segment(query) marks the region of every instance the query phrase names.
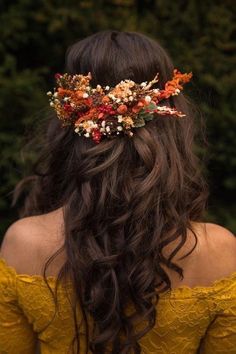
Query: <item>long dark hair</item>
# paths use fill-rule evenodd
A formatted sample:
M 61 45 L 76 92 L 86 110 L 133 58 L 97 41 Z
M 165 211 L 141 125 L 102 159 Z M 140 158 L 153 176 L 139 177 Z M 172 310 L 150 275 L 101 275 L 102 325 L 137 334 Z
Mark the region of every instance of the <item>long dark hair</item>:
M 164 267 L 175 270 L 183 279 L 183 270 L 171 260 L 184 245 L 187 239 L 187 231 L 191 230 L 197 239 L 192 226 L 192 222 L 202 220 L 207 198 L 207 187 L 202 175 L 199 159 L 194 151 L 196 130 L 192 109 L 184 95 L 180 95 L 166 100 L 165 104 L 176 107 L 187 115 L 183 118 L 163 117 L 157 118 L 135 131 L 133 138 L 122 136 L 104 140 L 98 144 L 87 138 L 79 136 L 69 127 L 62 129 L 58 119 L 52 117 L 47 128 L 43 150 L 37 162 L 34 175 L 24 181 L 33 181 L 25 200 L 21 216 L 46 213 L 61 207 L 64 207 L 64 246 L 46 263 L 45 270 L 48 265 L 63 248 L 66 254 L 66 260 L 59 273 L 57 282 L 69 275 L 74 287 L 75 304 L 81 307 L 87 331 L 87 353 L 89 348 L 93 353 L 106 353 L 109 346 L 111 353 L 141 353 L 139 339 L 155 325 L 156 317 L 156 307 L 159 297 L 159 292 L 171 289 L 171 282 Z M 66 72 L 86 74 L 91 71 L 93 84 L 114 86 L 123 79 L 131 79 L 138 83 L 150 80 L 159 72 L 160 81 L 157 87 L 163 88 L 164 83 L 172 77 L 174 67 L 165 50 L 155 41 L 140 33 L 108 30 L 97 33 L 77 42 L 68 49 L 66 57 Z M 74 311 L 75 333 L 74 346 L 79 354 L 80 330 L 75 306 Z M 178 239 L 179 243 L 169 256 L 165 257 L 163 251 L 165 247 Z M 147 324 L 143 330 L 135 333 L 135 324 L 144 318 Z M 88 332 L 88 314 L 92 317 L 94 324 L 92 337 Z M 125 310 L 133 305 L 133 314 L 128 316 Z

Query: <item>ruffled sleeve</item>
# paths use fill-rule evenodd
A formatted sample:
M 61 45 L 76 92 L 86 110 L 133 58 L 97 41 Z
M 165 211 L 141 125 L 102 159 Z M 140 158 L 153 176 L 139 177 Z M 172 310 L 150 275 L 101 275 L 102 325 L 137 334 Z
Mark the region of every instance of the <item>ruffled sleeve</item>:
M 222 281 L 216 282 L 214 288 L 215 292 L 208 299 L 209 308 L 211 315 L 211 321 L 203 340 L 201 344 L 201 349 L 200 354 L 225 353 L 236 353 L 236 272 L 229 277 Z
M 17 295 L 16 274 L 12 268 L 8 267 L 3 259 L 0 259 L 0 354 L 34 354 L 36 349 L 36 344 L 37 340 L 36 335 L 32 329 L 31 325 L 28 323 L 27 319 L 22 311 L 18 306 Z

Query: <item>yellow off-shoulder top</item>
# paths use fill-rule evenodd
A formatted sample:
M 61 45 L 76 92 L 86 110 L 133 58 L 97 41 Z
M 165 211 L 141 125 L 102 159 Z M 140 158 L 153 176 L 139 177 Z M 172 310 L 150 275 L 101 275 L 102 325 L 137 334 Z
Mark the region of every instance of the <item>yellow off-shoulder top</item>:
M 209 287 L 200 286 L 192 288 L 183 286 L 161 294 L 157 307 L 157 319 L 155 327 L 140 340 L 143 354 L 190 354 L 199 353 L 203 354 L 228 353 L 236 354 L 236 271 L 232 274 L 216 281 Z M 43 277 L 38 275 L 34 276 L 19 274 L 2 259 L 0 259 L 0 354 L 35 354 L 37 342 L 40 342 L 41 354 L 67 354 L 74 332 L 72 311 L 63 287 L 59 287 L 59 309 L 54 317 L 55 308 L 52 296 L 44 281 Z M 81 354 L 84 353 L 85 344 L 83 333 L 81 333 Z M 50 287 L 55 287 L 55 277 L 47 277 Z

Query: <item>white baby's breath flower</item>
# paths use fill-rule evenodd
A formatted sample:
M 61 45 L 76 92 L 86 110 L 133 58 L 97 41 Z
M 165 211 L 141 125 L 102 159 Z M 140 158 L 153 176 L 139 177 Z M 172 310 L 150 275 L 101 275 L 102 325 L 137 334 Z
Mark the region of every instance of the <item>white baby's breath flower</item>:
M 54 103 L 52 102 L 50 102 L 50 106 L 53 107 L 54 107 Z
M 104 129 L 105 125 L 106 121 L 104 119 L 101 124 Z
M 52 96 L 52 92 L 50 91 L 48 91 L 47 94 L 48 96 Z
M 133 101 L 133 96 L 129 96 L 129 101 Z
M 106 131 L 109 132 L 110 132 L 110 127 L 108 126 L 106 126 Z
M 99 91 L 101 89 L 101 85 L 97 85 L 96 87 Z
M 123 120 L 123 119 L 122 115 L 118 115 L 118 121 L 120 124 Z
M 151 102 L 151 97 L 149 96 L 145 96 L 145 101 L 147 102 Z
M 77 133 L 79 132 L 79 127 L 76 127 L 74 131 Z
M 64 97 L 64 101 L 66 102 L 71 98 L 68 97 Z
M 105 89 L 106 90 L 108 91 L 110 88 L 109 86 L 106 86 Z
M 116 98 L 113 94 L 109 94 L 108 97 L 110 97 L 113 101 L 117 99 Z
M 89 95 L 86 93 L 84 93 L 83 96 L 83 98 L 88 98 Z
M 145 87 L 147 84 L 147 82 L 142 82 L 140 85 L 141 87 Z
M 118 131 L 122 131 L 123 129 L 123 127 L 122 126 L 118 126 L 117 129 Z
M 90 137 L 90 134 L 88 132 L 83 135 L 88 138 Z
M 177 88 L 173 94 L 172 92 L 172 96 L 177 96 L 180 92 L 179 88 L 178 90 Z

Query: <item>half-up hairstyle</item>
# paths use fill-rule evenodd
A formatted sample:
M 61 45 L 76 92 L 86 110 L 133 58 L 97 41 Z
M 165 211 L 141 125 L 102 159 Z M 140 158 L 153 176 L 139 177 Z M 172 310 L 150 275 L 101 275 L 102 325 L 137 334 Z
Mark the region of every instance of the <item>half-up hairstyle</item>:
M 136 129 L 132 138 L 125 136 L 118 136 L 111 139 L 105 139 L 98 144 L 90 139 L 76 135 L 71 127 L 61 128 L 61 124 L 55 116 L 49 121 L 43 150 L 36 164 L 34 176 L 26 178 L 26 182 L 32 181 L 32 185 L 26 197 L 21 216 L 26 216 L 46 213 L 62 207 L 64 211 L 64 250 L 66 254 L 66 260 L 59 273 L 57 282 L 69 276 L 73 284 L 75 299 L 74 315 L 75 333 L 73 344 L 75 354 L 80 352 L 80 320 L 76 314 L 76 305 L 81 307 L 87 330 L 87 349 L 94 353 L 101 354 L 109 352 L 116 354 L 141 353 L 140 338 L 154 327 L 158 314 L 156 308 L 160 291 L 171 289 L 171 282 L 164 267 L 174 270 L 183 278 L 183 270 L 171 260 L 187 241 L 187 230 L 191 230 L 197 239 L 192 226 L 192 222 L 202 220 L 207 198 L 207 187 L 202 175 L 199 160 L 195 153 L 195 137 L 196 132 L 193 113 L 186 98 L 182 93 L 165 101 L 165 105 L 173 106 L 187 115 L 183 118 L 159 117 L 149 122 L 143 127 Z M 152 80 L 158 71 L 160 80 L 156 87 L 163 89 L 166 81 L 172 78 L 174 66 L 164 49 L 155 41 L 139 33 L 107 30 L 97 33 L 75 43 L 67 50 L 65 71 L 71 74 L 87 74 L 91 72 L 93 85 L 114 86 L 124 79 L 130 79 L 138 83 Z M 179 244 L 166 259 L 163 249 L 178 238 Z M 136 321 L 146 321 L 146 326 L 140 331 L 135 331 Z M 88 315 L 93 319 L 94 327 L 89 336 Z M 127 309 L 133 307 L 132 315 L 128 316 Z M 54 260 L 56 253 L 45 266 Z

